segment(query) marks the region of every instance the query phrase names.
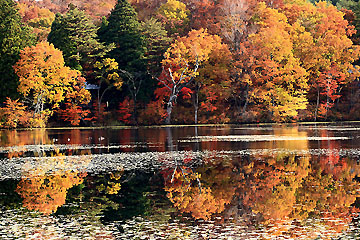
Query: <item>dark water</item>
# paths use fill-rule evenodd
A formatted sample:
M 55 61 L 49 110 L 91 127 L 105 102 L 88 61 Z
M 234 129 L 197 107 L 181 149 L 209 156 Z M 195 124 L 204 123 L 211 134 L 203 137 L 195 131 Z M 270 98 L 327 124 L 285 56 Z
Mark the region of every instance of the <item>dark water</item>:
M 313 125 L 309 124 L 281 126 L 265 125 L 202 127 L 146 128 L 88 130 L 83 129 L 61 130 L 0 131 L 0 239 L 360 239 L 359 213 L 360 209 L 360 123 Z

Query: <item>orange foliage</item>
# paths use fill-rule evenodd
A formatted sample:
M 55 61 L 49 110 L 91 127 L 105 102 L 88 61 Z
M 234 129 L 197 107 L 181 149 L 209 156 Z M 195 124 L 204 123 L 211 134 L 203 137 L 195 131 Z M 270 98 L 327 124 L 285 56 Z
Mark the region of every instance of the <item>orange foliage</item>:
M 7 128 L 15 128 L 20 126 L 25 127 L 27 127 L 29 123 L 31 117 L 30 113 L 26 111 L 26 107 L 23 103 L 18 100 L 12 100 L 8 97 L 5 103 L 4 102 L 5 106 L 6 107 L 0 108 L 1 113 L 0 114 L 1 118 L 0 127 Z
M 353 66 L 353 62 L 358 59 L 360 52 L 359 46 L 354 46 L 350 38 L 354 33 L 354 27 L 350 25 L 344 18 L 344 14 L 331 5 L 324 2 L 318 2 L 315 6 L 309 2 L 301 1 L 294 3 L 287 3 L 282 7 L 282 11 L 287 17 L 289 24 L 293 25 L 294 31 L 291 33 L 294 44 L 294 56 L 299 59 L 301 66 L 307 71 L 309 78 L 309 82 L 314 87 L 309 90 L 308 99 L 315 103 L 319 98 L 320 105 L 313 106 L 311 109 L 315 108 L 315 116 L 326 117 L 328 110 L 332 107 L 334 100 L 340 97 L 340 89 L 346 84 L 354 80 L 359 76 L 359 72 L 358 68 Z
M 248 89 L 247 94 L 247 101 L 257 106 L 262 106 L 274 121 L 288 121 L 297 118 L 298 111 L 306 108 L 307 104 L 306 94 L 308 89 L 307 78 L 307 73 L 293 53 L 293 45 L 291 35 L 291 27 L 287 22 L 286 16 L 277 10 L 266 7 L 264 3 L 259 3 L 255 10 L 255 14 L 259 16 L 256 23 L 258 27 L 257 33 L 250 35 L 248 42 L 244 42 L 240 47 L 239 56 L 236 65 L 240 72 L 240 83 Z
M 99 104 L 96 102 L 94 102 L 93 105 L 93 109 L 92 114 L 91 121 L 95 123 L 99 123 L 101 124 L 105 123 L 106 118 L 109 114 L 109 111 L 107 111 L 107 107 L 106 103 L 101 103 L 100 106 L 100 110 L 99 108 Z
M 46 163 L 40 167 L 30 170 L 32 171 L 25 172 L 25 176 L 23 176 L 17 186 L 16 192 L 23 198 L 23 205 L 30 210 L 35 210 L 47 215 L 56 212 L 57 209 L 65 203 L 67 191 L 74 186 L 82 183 L 86 173 L 84 173 L 79 170 L 57 170 L 60 169 L 67 169 L 72 167 L 73 161 L 67 161 L 67 157 L 57 151 L 55 151 L 52 157 L 45 159 Z M 90 158 L 85 158 L 78 161 L 84 166 L 91 162 Z
M 41 8 L 37 6 L 37 2 L 31 1 L 33 2 L 27 1 L 21 1 L 18 3 L 19 11 L 19 12 L 23 19 L 22 20 L 27 23 L 30 27 L 32 27 L 34 32 L 37 36 L 38 40 L 43 41 L 47 39 L 47 37 L 51 30 L 51 25 L 52 23 L 55 19 L 55 14 L 48 9 L 46 8 Z
M 174 205 L 177 208 L 182 212 L 189 213 L 196 219 L 204 219 L 206 220 L 210 218 L 212 214 L 222 212 L 224 209 L 224 205 L 230 201 L 220 198 L 215 198 L 215 196 L 212 192 L 210 188 L 206 187 L 201 187 L 197 186 L 196 182 L 192 183 L 200 177 L 198 175 L 190 170 L 190 172 L 187 172 L 185 176 L 183 176 L 181 170 L 176 170 L 174 177 L 175 181 L 166 185 L 165 190 L 168 192 L 167 195 L 170 200 Z
M 80 9 L 84 11 L 95 20 L 100 20 L 104 16 L 110 13 L 111 9 L 115 6 L 117 0 L 60 0 L 62 1 L 56 0 L 39 0 L 35 2 L 37 6 L 48 9 L 54 13 L 65 13 L 68 9 L 70 3 L 76 6 Z M 20 0 L 20 2 L 25 2 L 28 0 Z
M 165 188 L 168 197 L 175 207 L 184 213 L 189 213 L 196 219 L 210 219 L 212 215 L 223 212 L 227 204 L 230 204 L 235 193 L 235 185 L 236 177 L 232 176 L 232 165 L 227 166 L 225 162 L 209 161 L 204 168 L 199 168 L 196 172 L 191 169 L 184 167 L 177 167 L 175 170 L 169 169 L 163 172 L 165 180 Z M 192 160 L 185 157 L 184 162 L 188 162 Z
M 52 110 L 58 108 L 60 103 L 66 99 L 72 99 L 78 103 L 87 103 L 90 99 L 90 94 L 84 87 L 85 83 L 85 79 L 81 77 L 80 72 L 64 66 L 64 61 L 61 50 L 55 49 L 53 45 L 46 42 L 39 42 L 36 46 L 28 47 L 21 51 L 20 60 L 15 64 L 14 68 L 16 73 L 19 77 L 19 81 L 18 92 L 31 101 L 30 103 L 34 109 L 34 115 L 37 117 L 32 124 L 32 126 L 45 126 L 48 117 L 52 115 Z M 46 107 L 50 105 L 50 109 Z
M 28 176 L 22 179 L 19 183 L 16 191 L 24 198 L 23 205 L 30 210 L 35 210 L 48 215 L 54 212 L 56 212 L 57 208 L 65 204 L 67 190 L 75 185 L 81 184 L 83 182 L 83 178 L 87 175 L 74 171 L 67 171 L 63 173 L 57 173 L 49 175 L 38 175 Z

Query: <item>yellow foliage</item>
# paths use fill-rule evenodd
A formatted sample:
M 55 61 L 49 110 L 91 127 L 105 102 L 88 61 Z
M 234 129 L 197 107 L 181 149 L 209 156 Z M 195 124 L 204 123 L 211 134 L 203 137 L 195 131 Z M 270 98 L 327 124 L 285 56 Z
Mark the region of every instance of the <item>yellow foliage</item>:
M 97 61 L 94 66 L 95 66 L 95 68 L 99 70 L 97 78 L 101 79 L 100 80 L 100 86 L 102 81 L 105 81 L 108 85 L 112 85 L 116 87 L 119 91 L 123 84 L 123 80 L 119 75 L 117 71 L 118 69 L 118 64 L 115 59 L 107 58 L 106 58 L 102 60 L 102 62 Z
M 159 9 L 158 8 L 158 13 L 163 16 L 168 20 L 166 21 L 183 21 L 187 19 L 189 14 L 189 10 L 187 10 L 186 5 L 183 3 L 179 1 L 175 0 L 168 0 L 166 4 L 161 5 Z
M 84 88 L 85 84 L 85 80 L 81 76 L 80 72 L 64 66 L 64 60 L 61 51 L 55 48 L 53 45 L 46 42 L 41 42 L 36 45 L 31 47 L 27 47 L 21 51 L 20 60 L 15 64 L 14 68 L 16 73 L 19 77 L 19 81 L 18 92 L 26 98 L 31 100 L 36 113 L 40 117 L 40 121 L 34 120 L 34 126 L 43 126 L 47 123 L 47 118 L 52 115 L 52 110 L 59 107 L 59 103 L 64 101 L 66 97 L 76 99 L 81 103 L 87 103 L 90 99 L 90 93 Z M 50 105 L 50 109 L 45 108 L 45 104 Z M 43 120 L 43 123 L 38 122 Z

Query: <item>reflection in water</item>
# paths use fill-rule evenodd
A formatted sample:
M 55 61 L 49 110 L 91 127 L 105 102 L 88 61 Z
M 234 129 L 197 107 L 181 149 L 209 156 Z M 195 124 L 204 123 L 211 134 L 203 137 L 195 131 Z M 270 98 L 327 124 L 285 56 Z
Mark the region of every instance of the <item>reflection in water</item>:
M 346 140 L 350 136 L 323 128 L 317 131 L 297 127 L 247 130 L 228 127 L 216 129 L 198 127 L 187 129 L 130 129 L 115 131 L 69 130 L 64 132 L 38 131 L 1 133 L 2 161 L 7 166 L 18 166 L 18 176 L 0 166 L 0 202 L 5 204 L 0 210 L 0 238 L 73 239 L 193 239 L 339 239 L 344 236 L 355 240 L 360 230 L 356 220 L 359 216 L 360 194 L 360 167 L 353 157 L 343 153 L 356 150 L 360 145 L 354 140 Z M 187 142 L 182 140 L 198 136 L 252 136 L 275 136 L 270 140 L 241 142 L 219 137 L 204 141 Z M 314 149 L 320 149 L 319 154 L 312 154 Z M 55 151 L 58 146 L 69 146 Z M 315 137 L 324 140 L 314 142 Z M 344 145 L 353 147 L 344 150 Z M 100 144 L 103 148 L 95 150 Z
M 182 212 L 189 213 L 196 219 L 210 219 L 213 214 L 223 212 L 226 204 L 229 204 L 235 192 L 235 177 L 233 173 L 231 164 L 226 161 L 213 161 L 206 159 L 203 167 L 193 170 L 184 166 L 178 166 L 174 169 L 166 169 L 162 171 L 165 181 L 165 190 L 169 199 L 174 205 L 178 209 Z M 185 163 L 192 160 L 187 158 L 183 160 Z
M 45 165 L 48 169 L 44 167 L 34 169 L 30 172 L 26 171 L 26 175 L 22 176 L 21 180 L 18 184 L 16 191 L 23 199 L 23 206 L 31 210 L 35 210 L 45 214 L 49 214 L 54 212 L 65 203 L 67 191 L 74 186 L 82 183 L 86 174 L 77 170 L 70 170 L 64 171 L 55 169 L 64 169 L 66 164 L 72 164 L 64 161 L 65 156 L 59 152 L 55 152 L 55 156 L 47 159 L 49 163 Z M 90 161 L 87 157 L 83 163 L 85 165 Z M 47 171 L 51 169 L 51 173 Z M 69 169 L 69 166 L 65 167 Z

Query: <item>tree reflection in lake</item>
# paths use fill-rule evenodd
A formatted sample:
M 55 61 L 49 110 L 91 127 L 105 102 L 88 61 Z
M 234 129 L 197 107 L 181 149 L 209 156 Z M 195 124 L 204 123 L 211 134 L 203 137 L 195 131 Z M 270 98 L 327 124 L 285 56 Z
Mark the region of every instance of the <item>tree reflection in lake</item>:
M 245 130 L 226 127 L 218 129 L 199 128 L 173 130 L 175 128 L 128 129 L 115 131 L 71 130 L 55 134 L 50 131 L 38 131 L 2 133 L 0 150 L 4 167 L 0 166 L 1 179 L 0 186 L 0 221 L 6 225 L 0 227 L 0 238 L 15 238 L 26 239 L 26 232 L 52 239 L 79 238 L 79 234 L 95 239 L 131 239 L 135 238 L 154 239 L 311 239 L 334 239 L 345 235 L 354 236 L 359 233 L 358 219 L 360 202 L 360 167 L 351 155 L 344 154 L 344 141 L 348 146 L 357 146 L 355 140 L 333 140 L 341 134 L 324 128 L 310 131 L 300 127 Z M 11 166 L 19 168 L 19 175 L 11 175 L 6 171 Z M 180 142 L 193 137 L 195 132 L 196 142 Z M 256 134 L 256 141 L 249 141 L 251 133 Z M 320 140 L 309 140 L 309 136 L 322 138 Z M 314 149 L 319 149 L 318 154 L 312 154 Z M 206 134 L 214 136 L 205 139 Z M 354 147 L 346 152 L 354 151 Z
M 25 172 L 17 186 L 16 192 L 23 198 L 23 206 L 31 210 L 36 210 L 45 214 L 50 214 L 54 212 L 65 203 L 67 191 L 74 186 L 82 183 L 87 173 L 76 170 L 55 170 L 58 169 L 62 169 L 69 168 L 69 166 L 63 166 L 71 164 L 70 162 L 64 162 L 65 156 L 57 151 L 55 151 L 53 157 L 47 158 L 48 164 L 39 168 L 33 169 L 29 172 Z M 86 166 L 89 162 L 89 158 L 81 159 L 83 164 Z

